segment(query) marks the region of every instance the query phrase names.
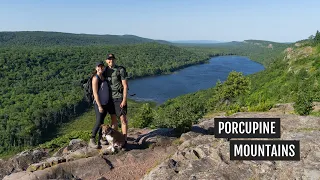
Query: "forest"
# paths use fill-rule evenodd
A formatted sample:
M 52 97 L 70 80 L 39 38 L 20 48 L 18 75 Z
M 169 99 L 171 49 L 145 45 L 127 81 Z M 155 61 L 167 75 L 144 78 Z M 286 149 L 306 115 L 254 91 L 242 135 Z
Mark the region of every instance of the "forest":
M 20 31 L 18 32 L 0 32 L 0 46 L 26 46 L 28 47 L 33 46 L 37 47 L 38 46 L 42 47 L 47 46 L 47 47 L 58 46 L 80 46 L 103 45 L 120 45 L 135 44 L 152 42 L 156 42 L 166 44 L 170 44 L 169 42 L 160 40 L 156 40 L 145 38 L 140 37 L 132 35 L 105 35 L 83 34 L 79 34 L 56 32 L 32 31 Z

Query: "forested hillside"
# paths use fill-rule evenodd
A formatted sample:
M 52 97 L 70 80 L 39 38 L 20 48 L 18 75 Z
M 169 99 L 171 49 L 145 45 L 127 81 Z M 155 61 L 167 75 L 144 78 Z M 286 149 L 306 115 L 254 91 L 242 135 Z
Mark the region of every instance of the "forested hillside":
M 171 72 L 179 68 L 193 64 L 204 62 L 210 57 L 205 53 L 195 53 L 178 47 L 155 43 L 148 43 L 146 44 L 115 46 L 95 46 L 73 47 L 58 46 L 56 47 L 2 47 L 0 50 L 0 122 L 0 153 L 12 149 L 24 146 L 34 145 L 42 142 L 42 138 L 54 128 L 58 124 L 67 120 L 72 116 L 84 110 L 88 106 L 83 100 L 83 94 L 82 85 L 80 81 L 87 78 L 94 68 L 95 61 L 104 61 L 106 53 L 114 53 L 118 58 L 118 64 L 126 66 L 132 78 Z
M 277 59 L 283 52 L 286 48 L 291 46 L 293 44 L 282 43 L 278 43 L 269 41 L 253 40 L 245 40 L 247 41 L 239 42 L 235 42 L 237 41 L 227 43 L 211 44 L 200 44 L 196 45 L 184 44 L 177 44 L 178 46 L 195 51 L 209 52 L 213 50 L 218 51 L 223 54 L 230 54 L 246 56 L 253 60 L 262 64 L 266 66 L 271 62 Z
M 0 47 L 3 46 L 54 46 L 65 45 L 63 46 L 69 45 L 74 46 L 97 45 L 111 45 L 130 44 L 134 44 L 152 42 L 157 42 L 161 43 L 170 44 L 170 43 L 166 41 L 156 40 L 145 38 L 140 37 L 132 35 L 101 35 L 81 34 L 77 34 L 57 32 L 30 31 L 22 31 L 18 32 L 0 32 Z

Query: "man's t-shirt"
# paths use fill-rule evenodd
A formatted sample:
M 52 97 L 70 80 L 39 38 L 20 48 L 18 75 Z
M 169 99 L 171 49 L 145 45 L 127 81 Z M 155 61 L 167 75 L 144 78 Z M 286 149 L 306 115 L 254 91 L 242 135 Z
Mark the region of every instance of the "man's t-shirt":
M 112 98 L 123 98 L 122 89 L 122 80 L 127 80 L 127 74 L 124 69 L 116 65 L 112 68 L 107 67 L 105 70 L 104 74 L 110 86 L 111 90 Z M 119 68 L 120 72 L 119 76 L 120 78 L 117 77 L 117 72 Z

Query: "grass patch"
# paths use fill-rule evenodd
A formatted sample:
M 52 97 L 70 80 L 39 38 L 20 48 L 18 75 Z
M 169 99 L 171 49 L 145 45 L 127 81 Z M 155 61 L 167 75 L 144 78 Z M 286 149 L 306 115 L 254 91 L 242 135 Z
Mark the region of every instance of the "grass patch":
M 91 109 L 83 114 L 83 115 L 67 123 L 63 123 L 58 129 L 57 135 L 64 135 L 69 133 L 73 131 L 90 131 L 93 127 L 95 123 L 95 112 L 93 108 Z M 108 121 L 106 117 L 105 122 L 109 122 Z M 111 118 L 109 117 L 107 118 L 109 119 Z
M 173 139 L 172 144 L 178 146 L 182 144 L 184 142 L 179 139 L 181 138 L 178 138 L 174 140 Z
M 320 117 L 320 111 L 316 111 L 318 112 L 311 112 L 310 114 L 311 116 L 315 116 Z
M 211 119 L 218 116 L 224 116 L 225 114 L 225 112 L 213 112 L 211 111 L 207 113 L 202 117 L 205 119 Z
M 24 151 L 25 150 L 30 149 L 28 148 L 25 148 L 21 149 L 17 149 L 9 151 L 7 151 L 3 153 L 0 154 L 0 158 L 3 160 L 7 160 L 20 152 Z

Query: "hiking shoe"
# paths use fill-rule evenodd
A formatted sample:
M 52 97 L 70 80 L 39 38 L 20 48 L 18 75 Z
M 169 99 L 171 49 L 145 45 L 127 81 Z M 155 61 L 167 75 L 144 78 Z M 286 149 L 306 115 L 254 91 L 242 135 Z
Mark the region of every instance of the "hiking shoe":
M 128 145 L 126 140 L 125 142 L 121 149 L 123 151 L 127 151 L 128 147 L 127 149 Z
M 101 145 L 108 145 L 109 144 L 106 140 L 100 139 L 100 141 L 99 141 Z
M 90 140 L 88 146 L 91 148 L 98 149 L 99 146 L 97 145 L 94 138 L 90 138 Z

